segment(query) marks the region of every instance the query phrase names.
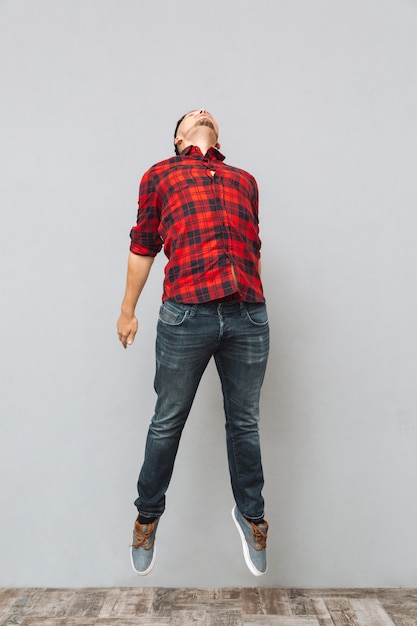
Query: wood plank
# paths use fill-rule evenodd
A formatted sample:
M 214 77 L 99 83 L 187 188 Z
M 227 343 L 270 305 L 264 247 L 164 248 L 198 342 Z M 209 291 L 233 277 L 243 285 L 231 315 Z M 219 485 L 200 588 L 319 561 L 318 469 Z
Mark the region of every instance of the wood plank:
M 207 622 L 206 620 L 207 616 L 207 612 L 204 610 L 197 611 L 193 610 L 191 611 L 176 611 L 172 612 L 169 624 L 169 626 L 206 626 Z
M 207 612 L 206 619 L 206 626 L 243 626 L 242 618 L 242 614 L 240 610 L 222 610 L 212 609 Z M 187 621 L 183 623 L 188 625 Z
M 152 614 L 164 616 L 169 615 L 174 611 L 192 610 L 197 611 L 203 609 L 209 611 L 213 609 L 219 610 L 241 610 L 241 591 L 221 590 L 176 589 L 157 589 L 152 608 Z
M 47 588 L 49 589 L 40 590 L 36 599 L 32 598 L 30 612 L 31 617 L 47 617 L 52 618 L 67 617 L 94 617 L 98 614 L 106 595 L 106 590 L 86 589 L 61 589 Z
M 165 617 L 141 615 L 139 618 L 122 618 L 96 619 L 94 622 L 94 626 L 165 626 L 170 626 L 171 622 L 169 617 Z M 73 626 L 80 626 L 84 623 L 81 621 Z M 62 624 L 61 626 L 66 626 L 66 624 Z M 55 624 L 50 626 L 56 626 Z
M 155 588 L 110 588 L 107 593 L 98 615 L 101 619 L 108 618 L 128 618 L 134 616 L 151 614 L 153 602 L 155 595 Z
M 152 617 L 145 615 L 140 617 L 140 621 L 136 618 L 129 619 L 125 618 L 117 619 L 112 618 L 108 619 L 100 619 L 92 617 L 27 617 L 21 622 L 20 626 L 138 626 L 138 622 L 142 626 L 171 626 L 170 617 Z
M 272 588 L 247 588 L 242 590 L 242 611 L 244 615 L 291 615 L 292 613 L 289 599 L 285 590 Z
M 305 589 L 290 589 L 296 595 L 301 595 L 308 597 L 352 598 L 373 597 L 377 597 L 380 590 L 376 588 L 309 588 Z
M 229 600 L 240 601 L 242 596 L 242 592 L 244 588 L 223 588 L 219 589 L 214 589 L 214 600 Z
M 26 615 L 29 615 L 35 605 L 42 601 L 45 589 L 31 588 L 26 588 L 22 589 L 23 593 L 19 594 L 17 599 L 8 612 L 6 612 L 0 623 L 0 626 L 16 625 L 20 624 Z
M 299 615 L 287 616 L 265 615 L 264 616 L 256 615 L 247 616 L 246 614 L 243 618 L 242 626 L 320 626 L 316 617 L 298 616 Z
M 329 612 L 325 602 L 323 598 L 319 598 L 311 598 L 312 606 L 314 610 L 314 614 L 317 618 L 317 620 L 320 626 L 334 626 L 334 623 Z
M 340 597 L 333 598 L 326 595 L 324 598 L 325 603 L 332 620 L 333 620 L 334 626 L 365 626 L 364 624 L 360 624 L 348 598 Z
M 302 616 L 314 615 L 314 604 L 313 599 L 304 592 L 298 594 L 295 590 L 291 590 L 288 595 L 288 598 L 291 614 Z
M 106 589 L 98 588 L 85 588 L 76 590 L 76 594 L 74 595 L 73 599 L 68 608 L 68 614 L 72 617 L 94 617 L 98 616 L 105 600 L 108 592 Z
M 386 611 L 391 617 L 396 626 L 417 626 L 417 589 L 390 589 L 388 590 L 380 590 L 378 593 L 378 598 Z
M 19 622 L 20 626 L 95 626 L 97 622 L 94 617 L 25 617 L 23 622 Z M 13 626 L 14 626 L 14 622 L 12 622 Z
M 13 606 L 26 592 L 25 588 L 19 589 L 9 589 L 0 589 L 0 620 L 5 616 L 12 610 Z
M 141 615 L 139 619 L 137 618 L 124 618 L 120 619 L 116 618 L 104 619 L 98 619 L 94 622 L 94 626 L 164 626 L 170 626 L 170 617 L 165 617 Z M 81 626 L 83 622 L 80 622 L 73 626 Z M 66 624 L 62 624 L 61 626 L 66 626 Z
M 262 600 L 260 594 L 260 590 L 256 588 L 246 588 L 242 589 L 241 598 L 242 611 L 244 615 L 261 615 L 265 613 L 265 611 Z
M 369 598 L 364 598 L 360 599 L 350 599 L 350 603 L 358 619 L 359 623 L 368 626 L 395 626 L 393 622 L 377 599 Z
M 289 598 L 285 590 L 273 588 L 260 588 L 259 592 L 261 600 L 261 604 L 264 610 L 267 615 L 281 615 L 283 616 L 292 614 Z
M 48 588 L 43 590 L 42 594 L 36 603 L 32 602 L 32 606 L 30 610 L 31 617 L 42 617 L 55 618 L 71 616 L 71 609 L 77 593 L 77 589 L 58 589 Z
M 175 610 L 198 610 L 206 606 L 215 600 L 215 590 L 202 590 L 183 588 L 174 589 L 172 588 L 156 588 L 151 612 L 153 615 L 168 616 Z

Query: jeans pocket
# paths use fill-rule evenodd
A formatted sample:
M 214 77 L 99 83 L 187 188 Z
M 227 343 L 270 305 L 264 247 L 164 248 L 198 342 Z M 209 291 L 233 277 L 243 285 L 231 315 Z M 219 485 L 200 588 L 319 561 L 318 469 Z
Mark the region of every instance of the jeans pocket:
M 182 308 L 180 305 L 176 305 L 170 302 L 166 302 L 161 305 L 159 312 L 159 320 L 163 323 L 173 326 L 182 324 L 187 316 L 187 309 Z
M 259 304 L 246 305 L 246 314 L 248 319 L 253 325 L 258 326 L 268 326 L 268 316 L 266 306 L 264 303 L 257 303 Z

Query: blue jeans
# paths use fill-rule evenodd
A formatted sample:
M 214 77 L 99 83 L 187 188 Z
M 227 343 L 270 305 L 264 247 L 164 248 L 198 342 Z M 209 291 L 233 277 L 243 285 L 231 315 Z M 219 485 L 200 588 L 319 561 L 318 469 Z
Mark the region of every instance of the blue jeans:
M 226 302 L 188 305 L 169 300 L 161 305 L 157 329 L 155 389 L 157 396 L 155 411 L 148 431 L 144 461 L 138 480 L 138 497 L 135 504 L 142 516 L 159 517 L 165 510 L 165 494 L 170 482 L 181 435 L 192 405 L 202 375 L 213 355 L 222 386 L 226 424 L 226 436 L 228 460 L 232 488 L 237 507 L 250 520 L 260 520 L 264 514 L 264 502 L 261 492 L 264 485 L 259 436 L 259 399 L 269 353 L 269 330 L 266 307 L 263 303 Z

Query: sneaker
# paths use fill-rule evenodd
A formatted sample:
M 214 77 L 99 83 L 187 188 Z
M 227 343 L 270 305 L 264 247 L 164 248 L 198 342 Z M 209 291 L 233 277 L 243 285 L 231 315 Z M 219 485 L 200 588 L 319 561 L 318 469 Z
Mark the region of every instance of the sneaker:
M 268 524 L 265 520 L 262 524 L 255 524 L 246 519 L 235 506 L 232 511 L 232 516 L 241 538 L 245 561 L 251 573 L 256 576 L 260 576 L 266 573 L 267 569 L 266 554 L 266 544 L 268 528 Z
M 131 548 L 131 564 L 136 574 L 144 576 L 150 573 L 154 565 L 156 556 L 155 539 L 159 518 L 156 518 L 154 522 L 147 524 L 139 524 L 139 518 L 136 519 L 133 534 L 133 542 Z

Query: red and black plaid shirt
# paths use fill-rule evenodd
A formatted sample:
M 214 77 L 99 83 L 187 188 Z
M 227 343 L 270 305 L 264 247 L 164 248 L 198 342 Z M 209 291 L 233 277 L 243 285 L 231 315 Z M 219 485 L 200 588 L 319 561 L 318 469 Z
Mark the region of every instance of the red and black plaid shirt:
M 189 146 L 179 155 L 156 164 L 145 173 L 140 183 L 137 222 L 131 231 L 131 252 L 141 255 L 154 256 L 163 248 L 168 260 L 165 270 L 163 301 L 170 298 L 188 304 L 202 303 L 234 295 L 244 302 L 265 302 L 258 267 L 261 243 L 259 238 L 258 217 L 258 191 L 255 179 L 245 171 L 225 164 L 223 155 L 214 148 L 210 148 L 205 157 L 197 146 Z

